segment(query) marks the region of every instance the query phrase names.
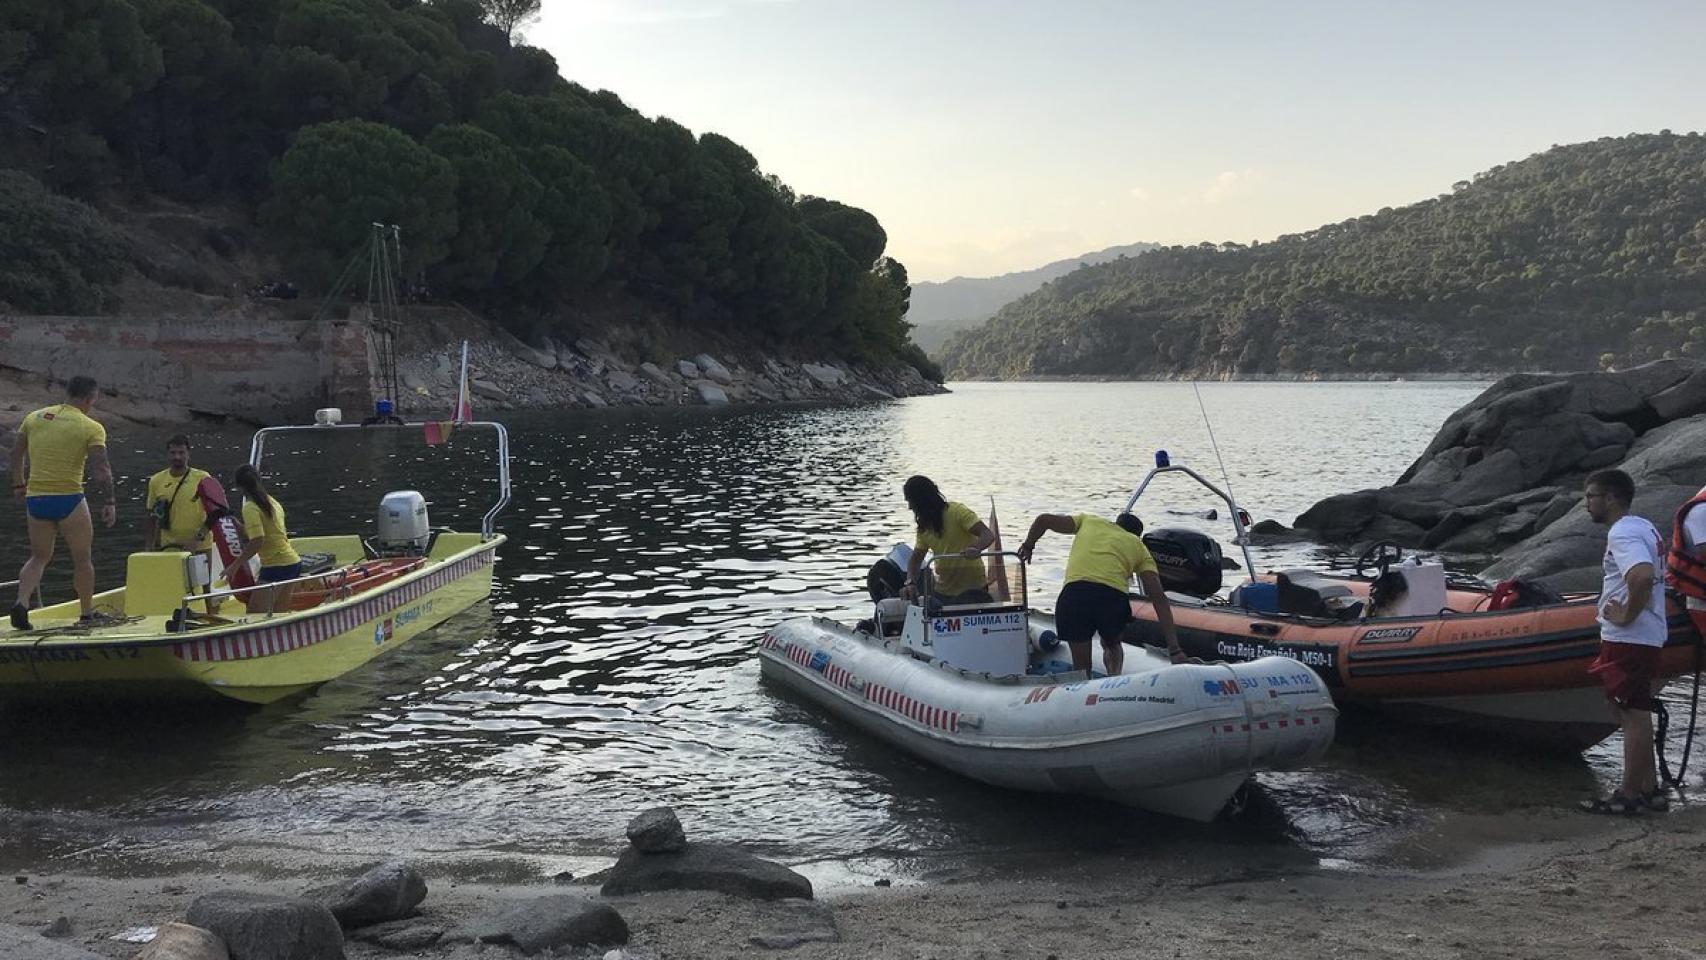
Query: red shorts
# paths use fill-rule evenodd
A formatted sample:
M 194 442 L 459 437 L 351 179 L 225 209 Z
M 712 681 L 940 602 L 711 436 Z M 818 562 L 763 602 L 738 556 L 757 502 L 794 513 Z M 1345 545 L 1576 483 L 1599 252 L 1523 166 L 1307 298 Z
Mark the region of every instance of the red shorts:
M 1609 700 L 1622 710 L 1649 710 L 1653 704 L 1652 688 L 1662 654 L 1660 647 L 1624 642 L 1611 642 L 1602 640 L 1601 650 L 1595 661 L 1588 667 L 1588 672 L 1598 678 Z

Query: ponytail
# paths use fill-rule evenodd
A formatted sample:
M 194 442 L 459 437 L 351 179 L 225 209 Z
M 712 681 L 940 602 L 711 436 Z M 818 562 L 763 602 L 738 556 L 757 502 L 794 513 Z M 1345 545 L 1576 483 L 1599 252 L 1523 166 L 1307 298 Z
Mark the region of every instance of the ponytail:
M 256 469 L 251 465 L 245 464 L 237 469 L 234 476 L 234 484 L 243 491 L 246 497 L 257 504 L 258 508 L 272 521 L 277 519 L 273 500 L 267 491 Z

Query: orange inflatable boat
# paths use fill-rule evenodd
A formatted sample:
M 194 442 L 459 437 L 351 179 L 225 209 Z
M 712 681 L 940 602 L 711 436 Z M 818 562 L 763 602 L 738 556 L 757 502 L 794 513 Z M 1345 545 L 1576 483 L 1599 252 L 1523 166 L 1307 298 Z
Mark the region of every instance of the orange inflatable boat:
M 1485 584 L 1451 580 L 1440 565 L 1405 561 L 1396 546 L 1382 543 L 1358 560 L 1356 575 L 1335 575 L 1306 570 L 1287 570 L 1261 575 L 1220 597 L 1220 550 L 1213 540 L 1193 531 L 1157 530 L 1144 536 L 1160 568 L 1181 644 L 1191 656 L 1214 661 L 1244 661 L 1278 654 L 1308 665 L 1324 679 L 1340 706 L 1368 705 L 1426 720 L 1469 724 L 1577 750 L 1598 742 L 1616 730 L 1600 685 L 1586 670 L 1599 650 L 1595 595 L 1528 597 L 1500 592 Z M 1669 636 L 1660 676 L 1667 678 L 1697 671 L 1701 637 L 1687 614 L 1674 600 L 1668 604 Z M 1164 643 L 1151 603 L 1134 594 L 1135 634 L 1148 644 Z M 1230 499 L 1190 469 L 1163 465 L 1149 475 L 1172 470 L 1188 474 L 1228 502 L 1242 544 L 1244 519 Z

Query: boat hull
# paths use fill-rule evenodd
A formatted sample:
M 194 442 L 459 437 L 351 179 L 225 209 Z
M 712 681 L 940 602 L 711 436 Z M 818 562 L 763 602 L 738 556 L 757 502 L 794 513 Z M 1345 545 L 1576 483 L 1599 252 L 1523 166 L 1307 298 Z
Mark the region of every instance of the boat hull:
M 446 535 L 467 538 L 465 545 L 440 538 L 455 550 L 415 572 L 358 595 L 309 610 L 243 620 L 181 633 L 166 632 L 166 617 L 144 616 L 123 628 L 85 636 L 46 631 L 39 637 L 11 635 L 0 638 L 0 706 L 47 701 L 78 704 L 129 699 L 229 699 L 264 705 L 334 679 L 406 643 L 487 597 L 491 591 L 493 564 L 502 536 L 483 541 L 474 535 Z M 101 596 L 103 605 L 123 604 L 123 590 Z
M 1485 592 L 1453 589 L 1451 614 L 1338 622 L 1175 600 L 1170 605 L 1181 644 L 1194 657 L 1237 662 L 1265 656 L 1291 657 L 1317 671 L 1339 703 L 1371 707 L 1435 723 L 1449 723 L 1502 732 L 1528 741 L 1579 750 L 1599 742 L 1617 729 L 1596 680 L 1586 671 L 1600 650 L 1592 598 L 1545 606 L 1499 611 L 1477 610 L 1485 602 Z M 1694 670 L 1698 634 L 1683 610 L 1673 609 L 1659 676 L 1672 677 Z M 1136 637 L 1147 643 L 1162 642 L 1153 607 L 1142 597 L 1133 597 Z M 1365 592 L 1367 583 L 1348 579 L 1341 581 Z
M 1134 673 L 1097 679 L 971 675 L 907 653 L 896 641 L 884 641 L 823 619 L 800 619 L 776 627 L 759 642 L 762 675 L 863 730 L 943 768 L 992 785 L 1029 791 L 1083 794 L 1193 820 L 1211 820 L 1254 770 L 1302 765 L 1318 759 L 1331 743 L 1337 713 L 1319 679 L 1294 663 L 1275 658 L 1244 665 L 1170 666 L 1134 655 Z

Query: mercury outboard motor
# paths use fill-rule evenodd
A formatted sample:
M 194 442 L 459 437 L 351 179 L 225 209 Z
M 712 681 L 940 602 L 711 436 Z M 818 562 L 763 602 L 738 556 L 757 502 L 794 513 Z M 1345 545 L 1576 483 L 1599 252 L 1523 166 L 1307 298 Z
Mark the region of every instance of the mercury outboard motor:
M 1168 591 L 1204 598 L 1215 595 L 1222 586 L 1222 553 L 1219 543 L 1213 538 L 1192 530 L 1179 528 L 1162 528 L 1146 532 L 1141 539 L 1155 560 L 1163 586 Z

